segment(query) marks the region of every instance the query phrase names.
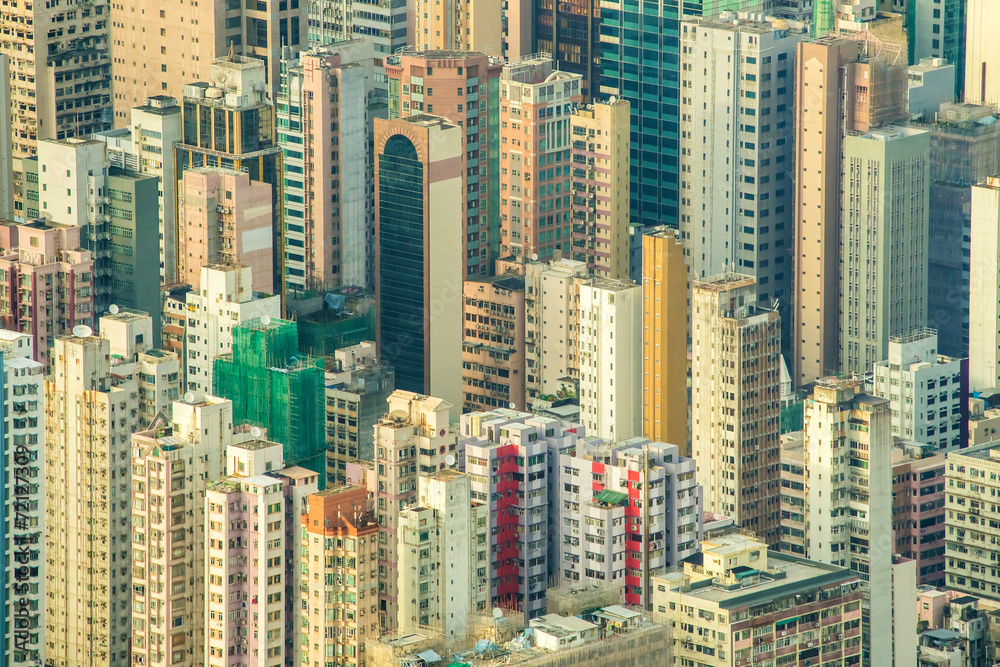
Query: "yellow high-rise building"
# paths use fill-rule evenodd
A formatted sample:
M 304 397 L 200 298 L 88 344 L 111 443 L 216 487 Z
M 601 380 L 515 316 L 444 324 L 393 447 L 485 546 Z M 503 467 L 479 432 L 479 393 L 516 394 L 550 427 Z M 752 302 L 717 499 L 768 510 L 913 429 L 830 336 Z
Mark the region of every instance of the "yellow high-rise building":
M 688 281 L 683 242 L 677 230 L 662 228 L 643 236 L 642 244 L 643 328 L 643 435 L 651 440 L 677 445 L 684 456 L 689 456 L 687 412 L 688 408 L 687 385 L 687 305 Z

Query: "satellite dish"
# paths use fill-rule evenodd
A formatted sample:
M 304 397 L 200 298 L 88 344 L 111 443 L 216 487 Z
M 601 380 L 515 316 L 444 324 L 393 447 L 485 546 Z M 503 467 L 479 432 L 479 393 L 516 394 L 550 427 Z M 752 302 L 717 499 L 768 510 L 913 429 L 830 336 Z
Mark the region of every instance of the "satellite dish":
M 446 465 L 450 467 L 455 465 L 456 461 L 455 455 L 449 454 L 445 456 L 445 461 Z
M 118 314 L 120 311 L 119 307 L 115 304 L 113 304 L 109 306 L 109 312 L 112 314 Z
M 493 618 L 498 620 L 502 618 L 503 616 L 503 612 L 500 608 L 497 607 L 493 608 L 492 613 Z
M 262 432 L 260 428 L 256 426 L 255 426 L 251 428 L 250 432 L 252 437 L 256 439 L 257 439 L 261 438 Z
M 93 335 L 93 331 L 90 326 L 84 325 L 76 325 L 72 331 L 74 336 L 78 338 L 85 338 Z
M 265 315 L 260 318 L 260 322 L 263 326 L 267 326 L 269 325 L 271 321 L 269 316 Z
M 510 402 L 509 404 L 509 408 L 512 410 L 514 410 L 516 409 L 516 405 L 514 402 Z
M 401 424 L 409 420 L 409 413 L 404 410 L 393 410 L 389 415 L 390 419 L 397 423 Z
M 184 396 L 185 403 L 186 402 L 190 404 L 194 403 L 195 399 L 195 396 L 193 392 L 187 392 Z
M 537 261 L 538 259 L 538 255 L 537 253 L 533 253 L 531 256 L 531 260 L 533 261 Z

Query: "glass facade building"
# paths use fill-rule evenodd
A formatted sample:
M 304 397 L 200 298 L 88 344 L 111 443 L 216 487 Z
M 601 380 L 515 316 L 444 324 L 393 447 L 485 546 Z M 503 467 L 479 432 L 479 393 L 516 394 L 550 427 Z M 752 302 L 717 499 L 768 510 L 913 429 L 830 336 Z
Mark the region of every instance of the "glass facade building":
M 599 32 L 600 86 L 594 93 L 601 96 L 614 95 L 623 97 L 631 103 L 631 178 L 632 188 L 631 207 L 632 221 L 648 225 L 665 224 L 677 226 L 679 201 L 678 178 L 679 142 L 679 28 L 681 15 L 702 16 L 702 0 L 605 0 L 601 3 Z

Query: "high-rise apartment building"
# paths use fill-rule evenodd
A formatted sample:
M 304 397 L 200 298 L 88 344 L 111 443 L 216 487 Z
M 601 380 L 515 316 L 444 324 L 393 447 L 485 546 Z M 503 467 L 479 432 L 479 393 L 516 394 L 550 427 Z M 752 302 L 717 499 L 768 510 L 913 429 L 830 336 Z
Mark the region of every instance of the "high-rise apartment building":
M 0 132 L 3 136 L 0 140 L 0 146 L 3 156 L 0 160 L 0 209 L 4 218 L 9 218 L 16 215 L 15 205 L 14 164 L 13 148 L 14 134 L 12 124 L 13 115 L 12 92 L 14 85 L 10 68 L 11 61 L 9 56 L 0 52 L 0 77 L 4 84 L 0 89 L 0 99 L 3 105 L 3 109 L 0 113 Z
M 526 400 L 529 404 L 539 397 L 577 393 L 579 380 L 578 320 L 577 305 L 578 286 L 588 277 L 587 264 L 566 258 L 546 263 L 534 261 L 525 264 L 525 309 Z
M 500 141 L 501 188 L 500 207 L 501 226 L 500 255 L 527 259 L 537 257 L 545 261 L 556 258 L 556 251 L 569 257 L 571 242 L 571 178 L 572 116 L 582 101 L 580 75 L 558 71 L 548 54 L 538 54 L 505 64 L 500 81 L 500 118 L 502 131 Z
M 963 593 L 1000 600 L 1000 572 L 992 566 L 1000 557 L 1000 547 L 997 543 L 998 539 L 991 523 L 1000 521 L 1000 515 L 995 504 L 988 500 L 996 497 L 1000 478 L 1000 449 L 994 448 L 995 442 L 948 453 L 945 473 L 946 481 L 945 508 L 948 513 L 946 543 L 947 560 L 945 566 L 947 588 Z
M 8 223 L 0 226 L 0 233 L 5 251 L 0 259 L 0 321 L 6 329 L 22 332 L 31 336 L 35 359 L 47 365 L 50 351 L 57 336 L 68 334 L 77 325 L 95 325 L 93 302 L 93 263 L 91 251 L 81 248 L 82 228 L 36 220 L 23 224 Z
M 930 133 L 912 128 L 891 126 L 863 134 L 846 136 L 844 146 L 843 241 L 842 248 L 840 369 L 846 373 L 866 373 L 876 363 L 887 357 L 890 337 L 904 335 L 927 325 L 927 293 Z
M 643 411 L 642 382 L 643 353 L 642 336 L 643 295 L 642 287 L 627 281 L 594 278 L 581 283 L 578 288 L 578 328 L 576 336 L 578 348 L 580 421 L 594 435 L 611 440 L 623 440 L 641 436 Z
M 552 497 L 549 512 L 549 565 L 553 579 L 564 587 L 581 581 L 621 587 L 625 603 L 646 607 L 650 604 L 652 591 L 650 578 L 677 569 L 683 560 L 698 553 L 703 533 L 702 489 L 695 479 L 693 460 L 682 456 L 677 446 L 636 438 L 615 443 L 578 441 L 572 453 L 550 453 L 553 466 L 549 486 Z
M 132 436 L 131 468 L 133 538 L 131 580 L 132 610 L 132 655 L 141 657 L 142 664 L 158 667 L 177 665 L 188 667 L 203 664 L 205 639 L 205 543 L 206 529 L 204 503 L 208 483 L 223 476 L 226 448 L 233 440 L 232 403 L 226 400 L 206 396 L 189 401 L 177 401 L 172 405 L 172 418 L 154 421 L 148 430 L 137 431 Z
M 418 0 L 413 4 L 411 24 L 413 28 L 409 41 L 417 51 L 438 50 L 457 52 L 473 51 L 499 55 L 503 55 L 504 35 L 504 4 L 490 0 L 446 0 L 442 3 L 437 0 Z
M 397 569 L 399 598 L 397 628 L 400 633 L 414 632 L 427 627 L 439 628 L 447 643 L 461 643 L 468 635 L 470 617 L 486 612 L 489 602 L 489 509 L 486 503 L 471 501 L 471 476 L 449 469 L 418 479 L 418 496 L 415 504 L 400 512 L 397 551 L 399 561 Z
M 737 19 L 692 18 L 681 22 L 680 171 L 679 223 L 693 280 L 731 271 L 756 276 L 759 303 L 769 308 L 777 299 L 786 331 L 791 329 L 792 261 L 794 187 L 788 175 L 793 170 L 794 148 L 790 135 L 794 120 L 794 63 L 797 44 L 808 35 L 808 24 L 775 24 L 770 20 L 741 14 Z
M 464 281 L 463 364 L 463 409 L 471 411 L 480 411 L 498 407 L 525 407 L 525 282 L 522 276 L 502 273 L 496 277 Z
M 946 541 L 945 476 L 945 454 L 932 447 L 923 446 L 919 443 L 896 441 L 892 454 L 893 496 L 893 522 L 894 552 L 897 556 L 914 560 L 918 585 L 945 586 Z
M 157 177 L 159 181 L 160 278 L 162 282 L 170 283 L 176 280 L 177 249 L 176 220 L 176 173 L 173 146 L 175 142 L 180 142 L 183 136 L 181 107 L 173 97 L 153 94 L 140 105 L 132 108 L 128 127 L 95 134 L 93 138 L 108 143 L 107 155 L 111 166 L 124 170 Z
M 32 2 L 3 7 L 0 17 L 11 29 L 7 39 L 0 46 L 0 53 L 9 58 L 12 141 L 15 179 L 21 175 L 20 160 L 35 154 L 37 140 L 82 137 L 111 128 L 111 59 L 109 55 L 108 5 L 103 3 L 80 7 L 36 5 Z
M 0 594 L 7 624 L 0 636 L 0 653 L 9 665 L 46 665 L 46 625 L 45 621 L 46 595 L 46 555 L 44 551 L 46 531 L 45 496 L 47 485 L 43 467 L 45 442 L 44 365 L 32 358 L 32 339 L 28 335 L 2 331 L 0 335 L 0 375 L 3 381 L 3 419 L 0 433 L 4 454 L 2 477 L 6 489 L 0 537 L 4 550 L 3 565 L 0 569 Z
M 138 426 L 139 392 L 135 381 L 116 383 L 112 375 L 109 339 L 95 336 L 57 336 L 51 358 L 51 373 L 45 385 L 45 459 L 46 663 L 59 667 L 82 665 L 126 667 L 130 664 L 132 598 L 131 583 L 132 532 L 131 528 L 130 435 Z
M 970 376 L 969 387 L 973 390 L 982 390 L 1000 386 L 1000 176 L 991 176 L 984 183 L 971 187 L 971 237 L 970 274 L 969 370 Z
M 892 519 L 892 451 L 890 401 L 864 394 L 861 383 L 849 380 L 827 379 L 817 382 L 812 397 L 806 402 L 804 420 L 804 456 L 806 535 L 806 558 L 849 569 L 863 582 L 865 594 L 862 617 L 864 650 L 872 665 L 892 664 L 893 635 L 885 631 L 887 621 L 893 617 L 892 578 L 893 554 Z
M 379 527 L 371 508 L 366 489 L 348 484 L 310 494 L 306 499 L 307 508 L 302 516 L 299 545 L 302 552 L 302 568 L 292 573 L 294 585 L 304 587 L 301 610 L 301 663 L 309 665 L 328 662 L 327 658 L 335 656 L 340 664 L 353 666 L 371 664 L 366 658 L 365 644 L 379 636 L 378 616 L 376 612 L 377 590 L 377 556 Z
M 642 328 L 643 361 L 642 374 L 642 435 L 652 440 L 677 445 L 681 453 L 688 455 L 688 410 L 687 313 L 688 280 L 682 238 L 676 230 L 659 228 L 642 237 L 642 297 L 643 301 Z M 683 320 L 685 327 L 678 326 Z
M 307 42 L 305 7 L 300 7 L 299 2 L 248 4 L 231 0 L 220 5 L 213 2 L 172 11 L 152 5 L 144 0 L 129 0 L 111 7 L 111 54 L 114 65 L 114 113 L 120 123 L 129 117 L 129 110 L 153 95 L 167 95 L 180 99 L 188 82 L 207 79 L 214 59 L 233 53 L 257 59 L 265 64 L 267 92 L 273 100 L 278 88 L 281 47 L 299 48 Z
M 395 630 L 398 617 L 399 597 L 397 570 L 399 563 L 398 549 L 401 511 L 416 502 L 418 490 L 418 474 L 429 475 L 445 469 L 445 456 L 458 454 L 455 435 L 451 430 L 449 422 L 452 405 L 441 399 L 417 394 L 408 391 L 398 390 L 389 396 L 386 414 L 375 427 L 374 488 L 369 489 L 375 499 L 380 531 L 378 557 L 378 614 L 382 633 Z
M 463 128 L 438 116 L 419 115 L 391 120 L 375 119 L 375 170 L 376 242 L 375 283 L 378 306 L 376 332 L 380 360 L 395 367 L 398 388 L 440 397 L 455 405 L 461 405 L 462 393 L 461 357 L 455 352 L 461 348 L 462 325 L 462 237 Z
M 755 281 L 752 277 L 738 274 L 724 274 L 692 284 L 691 453 L 697 464 L 697 479 L 704 489 L 706 511 L 729 516 L 745 529 L 753 531 L 762 542 L 775 546 L 779 543 L 780 487 L 779 397 L 781 353 L 780 344 L 780 318 L 776 312 L 760 309 L 757 305 Z
M 200 268 L 199 289 L 187 291 L 185 300 L 177 304 L 183 316 L 183 323 L 165 325 L 164 337 L 171 333 L 183 336 L 184 344 L 181 354 L 185 391 L 210 392 L 213 386 L 214 358 L 233 352 L 233 328 L 245 322 L 265 316 L 276 318 L 280 316 L 280 296 L 252 290 L 252 270 L 247 266 L 229 266 L 209 264 Z
M 271 291 L 275 280 L 273 273 L 275 248 L 272 244 L 272 226 L 271 185 L 250 179 L 246 172 L 218 167 L 201 167 L 186 170 L 178 183 L 177 202 L 177 218 L 179 237 L 177 248 L 177 278 L 200 291 L 202 267 L 220 265 L 250 267 L 252 290 L 260 292 Z
M 389 118 L 400 118 L 425 113 L 440 116 L 465 130 L 462 146 L 463 186 L 466 195 L 462 198 L 464 277 L 472 279 L 493 274 L 495 261 L 500 255 L 500 91 L 500 76 L 504 61 L 484 52 L 461 53 L 431 50 L 417 53 L 406 52 L 386 58 L 385 65 L 389 89 Z
M 930 207 L 934 214 L 930 216 L 928 242 L 928 325 L 937 330 L 941 353 L 957 357 L 968 356 L 970 314 L 969 310 L 971 223 L 971 187 L 1000 172 L 1000 125 L 996 109 L 988 105 L 956 104 L 941 104 L 933 123 L 917 126 L 931 132 L 930 187 Z
M 589 272 L 600 277 L 622 280 L 629 278 L 630 189 L 629 134 L 631 107 L 625 99 L 613 99 L 603 102 L 597 101 L 579 109 L 571 116 L 572 164 L 572 258 L 587 263 Z
M 40 218 L 83 228 L 81 239 L 83 247 L 91 250 L 94 263 L 94 312 L 104 313 L 111 304 L 147 311 L 159 322 L 159 275 L 145 269 L 159 264 L 158 247 L 140 240 L 156 238 L 159 228 L 157 177 L 111 168 L 106 145 L 103 141 L 72 139 L 63 141 L 39 141 L 37 156 L 23 161 L 26 219 Z
M 332 358 L 328 357 L 325 381 L 326 413 L 326 479 L 328 485 L 346 482 L 346 463 L 357 460 L 372 461 L 374 457 L 374 426 L 384 415 L 387 400 L 395 389 L 395 377 L 394 368 L 378 362 L 374 342 L 366 341 L 357 345 L 337 350 Z
M 863 30 L 848 37 L 830 37 L 798 44 L 794 77 L 796 112 L 794 127 L 795 162 L 794 319 L 792 331 L 793 353 L 791 357 L 792 384 L 800 387 L 839 369 L 840 362 L 841 272 L 842 217 L 844 181 L 842 160 L 830 158 L 843 154 L 846 132 L 863 132 L 906 117 L 906 59 L 898 44 L 880 41 L 871 33 Z
M 462 416 L 460 445 L 466 472 L 472 476 L 472 498 L 489 505 L 490 601 L 495 606 L 522 611 L 528 620 L 545 614 L 549 567 L 549 488 L 546 472 L 550 457 L 561 451 L 570 451 L 586 430 L 579 425 L 506 409 L 500 409 L 490 412 L 472 412 Z
M 941 451 L 953 450 L 965 447 L 968 441 L 968 361 L 938 355 L 936 334 L 933 330 L 919 329 L 902 336 L 890 337 L 887 359 L 876 363 L 873 368 L 874 395 L 891 401 L 892 436 L 930 445 Z
M 271 189 L 272 233 L 271 248 L 283 248 L 284 221 L 283 216 L 283 170 L 282 151 L 276 140 L 275 111 L 269 96 L 266 71 L 269 66 L 259 59 L 233 56 L 212 60 L 208 79 L 184 85 L 182 106 L 183 138 L 175 147 L 177 178 L 182 178 L 184 171 L 199 167 L 209 167 L 244 172 L 251 181 L 267 183 Z M 273 252 L 274 262 L 272 270 L 274 292 L 283 294 L 283 252 Z M 277 59 L 269 65 L 277 70 Z
M 845 568 L 770 551 L 763 542 L 733 534 L 702 541 L 700 561 L 686 562 L 682 571 L 653 578 L 652 610 L 675 624 L 672 654 L 679 664 L 689 663 L 714 667 L 762 663 L 783 664 L 821 664 L 839 667 L 862 664 L 861 593 L 856 574 Z
M 317 291 L 348 285 L 366 287 L 370 281 L 369 253 L 373 230 L 369 153 L 370 135 L 369 100 L 373 86 L 374 49 L 371 41 L 356 39 L 290 55 L 282 61 L 283 73 L 277 103 L 278 142 L 284 153 L 285 282 L 288 289 Z
M 1000 28 L 1000 18 L 990 0 L 969 0 L 965 12 L 966 31 L 965 66 L 965 101 L 970 103 L 993 104 L 1000 102 L 1000 56 L 992 40 Z

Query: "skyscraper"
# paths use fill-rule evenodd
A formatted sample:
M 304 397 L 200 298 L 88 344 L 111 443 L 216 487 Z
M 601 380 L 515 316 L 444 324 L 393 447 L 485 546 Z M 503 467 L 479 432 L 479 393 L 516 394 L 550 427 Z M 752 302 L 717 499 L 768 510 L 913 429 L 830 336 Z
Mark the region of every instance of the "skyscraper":
M 409 41 L 417 51 L 438 50 L 457 52 L 476 51 L 498 56 L 503 54 L 504 36 L 503 14 L 505 3 L 487 0 L 429 0 L 416 0 L 410 11 L 413 31 Z
M 688 277 L 684 259 L 684 249 L 680 235 L 676 230 L 660 229 L 652 231 L 642 238 L 643 358 L 643 436 L 655 441 L 677 445 L 681 453 L 688 455 L 687 328 L 687 309 Z
M 107 338 L 65 336 L 56 338 L 50 373 L 45 390 L 45 419 L 46 423 L 45 464 L 47 483 L 45 488 L 46 620 L 46 663 L 61 667 L 85 664 L 97 667 L 127 667 L 130 663 L 132 598 L 130 573 L 132 556 L 131 491 L 125 484 L 130 478 L 130 435 L 138 425 L 139 392 L 135 380 L 115 384 L 110 366 L 110 343 Z
M 777 299 L 788 341 L 791 307 L 793 269 L 791 260 L 794 220 L 794 188 L 788 175 L 793 170 L 794 146 L 790 133 L 794 122 L 794 84 L 796 45 L 808 36 L 808 23 L 780 24 L 751 17 L 732 20 L 693 18 L 681 22 L 681 49 L 680 148 L 681 184 L 679 221 L 693 280 L 731 270 L 756 277 L 759 304 L 769 308 Z
M 464 277 L 472 279 L 493 274 L 495 261 L 500 255 L 500 74 L 504 64 L 501 59 L 483 52 L 458 53 L 450 51 L 427 51 L 415 53 L 404 53 L 386 58 L 385 67 L 389 82 L 389 118 L 400 118 L 423 113 L 440 116 L 465 129 L 462 154 L 464 197 L 461 201 L 464 219 L 463 234 Z
M 775 546 L 779 543 L 780 492 L 779 394 L 780 372 L 780 318 L 776 312 L 760 309 L 756 304 L 756 289 L 753 277 L 737 274 L 725 274 L 692 284 L 691 453 L 697 464 L 696 476 L 704 489 L 706 511 L 730 516 L 742 527 L 755 533 L 762 542 Z
M 420 115 L 391 120 L 375 119 L 376 262 L 375 281 L 378 304 L 376 336 L 381 360 L 394 366 L 398 388 L 443 398 L 454 405 L 461 405 L 462 395 L 461 341 L 462 293 L 462 128 L 438 116 Z
M 846 131 L 863 132 L 906 117 L 906 61 L 899 45 L 879 41 L 873 34 L 863 31 L 848 37 L 830 37 L 799 44 L 796 56 L 796 117 L 794 126 L 796 154 L 795 169 L 795 261 L 792 381 L 795 386 L 805 385 L 838 369 L 840 362 L 840 295 L 843 188 L 843 166 L 838 156 L 842 155 Z M 843 100 L 853 100 L 854 104 L 843 104 Z
M 906 334 L 927 325 L 927 292 L 930 134 L 910 127 L 890 127 L 845 137 L 844 152 L 841 305 L 840 369 L 847 373 L 868 373 L 875 363 L 888 357 L 889 337 Z
M 500 210 L 501 224 L 500 255 L 527 259 L 536 256 L 544 261 L 553 259 L 557 250 L 568 257 L 571 244 L 571 116 L 582 101 L 579 75 L 559 71 L 546 53 L 508 63 L 503 69 L 500 86 L 500 118 L 503 129 L 500 140 L 501 188 Z
M 997 104 L 1000 100 L 1000 55 L 993 40 L 1000 30 L 1000 15 L 996 11 L 995 5 L 989 0 L 969 0 L 966 11 L 965 92 L 965 101 L 971 103 L 988 103 Z
M 369 100 L 373 87 L 374 50 L 370 40 L 354 40 L 301 52 L 282 61 L 283 75 L 277 105 L 278 142 L 284 153 L 285 274 L 283 278 L 288 289 L 318 291 L 347 285 L 366 287 L 371 279 L 370 254 L 373 230 L 369 152 L 370 134 Z
M 1000 177 L 992 176 L 980 185 L 972 186 L 971 217 L 971 237 L 975 241 L 971 244 L 970 271 L 970 305 L 969 356 L 970 390 L 980 390 L 1000 386 L 1000 286 L 1000 208 Z
M 600 3 L 595 0 L 575 0 L 571 2 L 546 2 L 542 0 L 529 0 L 533 10 L 530 28 L 533 33 L 533 53 L 550 53 L 559 70 L 581 76 L 581 93 L 585 102 L 599 97 L 600 65 L 599 39 L 602 11 Z

